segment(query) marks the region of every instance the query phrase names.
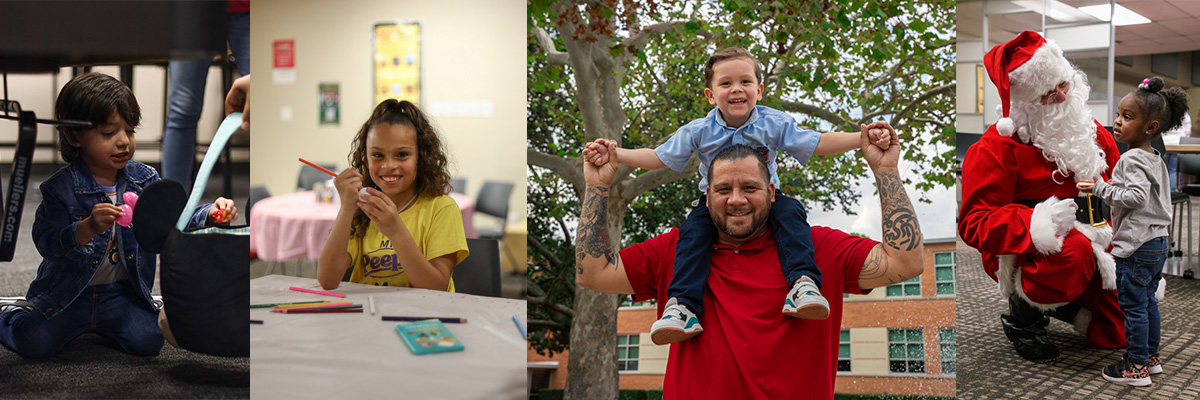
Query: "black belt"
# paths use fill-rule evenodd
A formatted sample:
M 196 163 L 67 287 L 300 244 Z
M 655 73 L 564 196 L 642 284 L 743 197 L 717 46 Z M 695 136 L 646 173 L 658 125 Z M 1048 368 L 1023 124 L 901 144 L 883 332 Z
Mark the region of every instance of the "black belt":
M 1106 225 L 1108 221 L 1106 217 L 1109 213 L 1107 205 L 1102 202 L 1100 198 L 1091 194 L 1072 198 L 1077 206 L 1077 211 L 1075 214 L 1076 221 L 1098 227 Z M 1047 199 L 1014 200 L 1014 204 L 1021 204 L 1032 208 Z

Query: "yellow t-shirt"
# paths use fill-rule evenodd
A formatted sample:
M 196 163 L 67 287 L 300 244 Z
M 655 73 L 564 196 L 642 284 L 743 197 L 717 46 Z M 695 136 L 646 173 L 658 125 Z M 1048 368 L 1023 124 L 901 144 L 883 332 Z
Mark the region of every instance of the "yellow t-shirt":
M 401 218 L 420 250 L 428 261 L 449 254 L 455 254 L 455 266 L 468 256 L 461 211 L 455 201 L 449 196 L 443 195 L 435 197 L 420 196 L 411 207 L 400 214 Z M 377 285 L 411 287 L 389 238 L 378 231 L 372 222 L 362 238 L 351 237 L 348 243 L 348 250 L 353 260 L 351 282 Z M 452 279 L 447 290 L 453 293 L 454 287 Z

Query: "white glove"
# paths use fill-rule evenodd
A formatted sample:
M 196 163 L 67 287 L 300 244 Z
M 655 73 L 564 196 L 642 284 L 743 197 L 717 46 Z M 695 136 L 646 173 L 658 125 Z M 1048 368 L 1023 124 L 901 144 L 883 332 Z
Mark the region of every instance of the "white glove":
M 1031 216 L 1030 229 L 1031 241 L 1041 254 L 1052 254 L 1061 251 L 1064 236 L 1072 229 L 1075 219 L 1074 215 L 1078 208 L 1073 199 L 1060 199 L 1052 197 L 1035 206 Z

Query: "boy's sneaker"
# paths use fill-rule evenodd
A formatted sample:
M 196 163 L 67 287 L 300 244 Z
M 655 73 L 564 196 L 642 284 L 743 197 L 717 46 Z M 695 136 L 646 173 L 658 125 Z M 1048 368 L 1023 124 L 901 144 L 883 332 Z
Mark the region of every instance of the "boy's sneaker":
M 1106 380 L 1111 382 L 1120 383 L 1132 386 L 1147 386 L 1152 383 L 1149 375 L 1147 366 L 1138 366 L 1130 362 L 1127 355 L 1121 359 L 1123 360 L 1103 368 L 1102 375 Z
M 821 294 L 814 282 L 807 276 L 802 278 L 793 286 L 785 300 L 783 308 L 783 314 L 792 317 L 804 319 L 821 320 L 827 319 L 830 312 L 828 302 Z
M 1149 374 L 1153 375 L 1162 373 L 1163 371 L 1160 358 L 1158 353 L 1154 353 L 1149 357 L 1149 361 L 1147 365 L 1147 370 Z
M 666 304 L 662 317 L 652 325 L 651 337 L 653 344 L 662 345 L 678 342 L 692 338 L 703 331 L 698 319 L 695 314 L 684 305 L 678 303 L 676 298 L 672 297 Z

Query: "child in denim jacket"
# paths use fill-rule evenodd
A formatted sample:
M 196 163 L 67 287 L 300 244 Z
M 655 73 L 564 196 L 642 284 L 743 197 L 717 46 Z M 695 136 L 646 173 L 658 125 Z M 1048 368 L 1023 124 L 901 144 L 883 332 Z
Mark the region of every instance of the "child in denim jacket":
M 156 271 L 156 255 L 139 248 L 131 227 L 113 226 L 122 213 L 118 206 L 125 192 L 140 193 L 146 186 L 161 179 L 153 168 L 131 159 L 135 151 L 134 128 L 140 123 L 140 108 L 131 90 L 121 82 L 105 74 L 87 73 L 74 78 L 64 86 L 55 104 L 56 119 L 86 121 L 93 125 L 87 129 L 59 127 L 60 155 L 69 163 L 40 185 L 42 201 L 37 210 L 33 227 L 33 237 L 38 251 L 44 258 L 22 304 L 0 308 L 0 343 L 24 357 L 43 358 L 53 356 L 70 340 L 89 330 L 112 340 L 119 349 L 133 355 L 150 356 L 158 354 L 164 341 L 157 323 L 157 305 L 150 297 Z M 230 199 L 218 198 L 215 203 L 198 206 L 188 224 L 191 228 L 213 222 L 211 214 L 223 210 L 236 219 L 236 209 Z

